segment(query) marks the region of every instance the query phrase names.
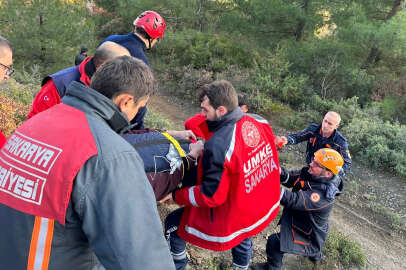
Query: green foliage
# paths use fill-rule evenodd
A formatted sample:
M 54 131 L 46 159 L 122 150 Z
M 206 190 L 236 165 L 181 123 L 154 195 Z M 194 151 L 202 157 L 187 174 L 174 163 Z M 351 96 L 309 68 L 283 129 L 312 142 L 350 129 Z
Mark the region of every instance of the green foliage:
M 149 108 L 145 118 L 145 125 L 146 127 L 160 130 L 165 130 L 172 129 L 173 127 L 173 123 L 167 118 L 161 114 L 150 109 Z
M 405 11 L 400 11 L 393 17 L 386 21 L 386 17 L 389 13 L 391 6 L 387 8 L 386 12 L 382 12 L 382 10 L 376 10 L 371 13 L 367 9 L 362 3 L 353 3 L 346 9 L 341 11 L 341 14 L 345 19 L 340 20 L 341 29 L 338 33 L 341 40 L 352 44 L 359 44 L 359 47 L 357 48 L 365 60 L 372 46 L 377 46 L 380 50 L 389 51 L 391 52 L 405 49 L 406 31 L 402 26 L 406 13 Z M 393 5 L 394 1 L 390 1 L 388 5 Z M 375 17 L 371 19 L 371 15 Z M 378 20 L 377 16 L 381 16 Z
M 267 103 L 270 99 L 275 98 L 283 102 L 296 106 L 302 102 L 304 99 L 303 87 L 304 89 L 307 82 L 307 76 L 295 76 L 289 72 L 290 63 L 286 56 L 287 53 L 285 48 L 278 47 L 274 52 L 266 52 L 264 56 L 260 57 L 258 55 L 251 78 L 252 83 L 256 88 L 251 90 L 253 95 L 259 95 L 259 99 L 266 103 L 264 104 L 259 104 L 258 110 L 266 109 Z
M 316 123 L 321 121 L 326 113 L 329 111 L 334 111 L 340 114 L 342 120 L 339 127 L 344 127 L 348 123 L 356 116 L 361 113 L 361 109 L 358 103 L 358 98 L 357 96 L 347 99 L 341 99 L 340 101 L 336 102 L 332 100 L 322 99 L 319 95 L 314 95 L 309 99 L 307 101 L 307 107 L 311 110 L 316 110 L 320 115 L 309 119 L 318 119 Z
M 406 108 L 406 76 L 404 75 L 400 78 L 383 78 L 381 82 L 379 82 L 378 89 L 374 94 L 374 100 L 379 101 L 376 105 L 380 107 L 380 116 L 386 121 L 398 121 L 403 124 L 406 123 L 406 115 L 403 113 Z
M 378 203 L 374 203 L 374 205 L 373 210 L 374 208 L 376 212 L 384 216 L 385 219 L 389 221 L 392 229 L 396 231 L 397 230 L 401 229 L 405 224 L 401 216 L 398 214 L 392 211 L 386 207 Z
M 321 123 L 321 121 L 323 117 L 320 113 L 314 110 L 307 110 L 303 111 L 297 112 L 296 113 L 288 115 L 281 124 L 285 127 L 292 130 L 300 130 L 306 128 L 309 124 L 314 123 Z
M 155 52 L 155 54 L 159 55 L 164 62 L 171 63 L 171 66 L 180 65 L 192 65 L 195 69 L 199 69 L 203 68 L 210 71 L 219 72 L 225 70 L 230 65 L 237 65 L 243 67 L 251 67 L 250 55 L 241 45 L 234 42 L 224 36 L 212 34 L 207 34 L 193 30 L 186 30 L 175 33 L 168 33 Z
M 340 114 L 342 119 L 339 127 L 345 127 L 355 117 L 363 113 L 358 103 L 358 99 L 355 95 L 353 98 L 345 99 L 341 99 L 338 103 L 332 100 L 324 99 L 317 95 L 312 95 L 311 97 L 306 99 L 304 104 L 302 104 L 300 108 L 301 110 L 293 114 L 288 115 L 285 122 L 281 124 L 286 127 L 292 129 L 302 129 L 306 127 L 312 123 L 321 123 L 324 116 L 328 111 L 334 111 Z
M 160 79 L 163 87 L 185 98 L 195 101 L 196 100 L 197 90 L 202 85 L 209 83 L 213 81 L 213 73 L 207 71 L 203 69 L 194 69 L 191 65 L 187 65 L 189 66 L 178 67 L 171 69 L 166 72 L 159 73 Z
M 30 79 L 33 83 L 23 84 L 21 84 L 12 78 L 4 82 L 2 86 L 3 88 L 1 91 L 3 95 L 22 105 L 31 105 L 33 100 L 34 95 L 40 88 L 39 84 L 36 84 L 34 80 Z
M 313 38 L 298 44 L 293 44 L 287 43 L 287 57 L 290 64 L 289 71 L 296 75 L 293 77 L 304 76 L 308 78 L 307 88 L 305 94 L 310 95 L 316 94 L 324 98 L 338 100 L 341 98 L 346 98 L 356 96 L 360 97 L 362 103 L 366 103 L 370 98 L 372 87 L 373 76 L 360 69 L 359 64 L 360 60 L 353 56 L 354 51 L 352 47 L 345 43 L 337 41 L 333 38 L 326 38 L 321 40 Z
M 40 69 L 39 65 L 32 65 L 34 66 L 30 66 L 28 72 L 23 66 L 21 70 L 17 69 L 13 75 L 13 78 L 20 83 L 25 85 L 29 84 L 30 85 L 40 85 L 41 81 L 42 77 L 41 79 Z
M 296 30 L 297 23 L 302 20 L 306 20 L 307 24 L 307 29 L 311 29 L 316 25 L 321 16 L 311 12 L 306 15 L 303 11 L 299 2 L 294 2 L 288 3 L 282 0 L 267 0 L 269 1 L 257 0 L 248 1 L 242 0 L 232 0 L 236 7 L 230 12 L 225 14 L 219 24 L 220 28 L 228 32 L 238 33 L 245 37 L 255 40 L 262 46 L 269 46 L 269 44 L 276 44 L 283 39 L 292 39 Z
M 357 181 L 346 176 L 346 180 L 347 180 L 345 184 L 345 193 L 343 194 L 350 193 L 350 195 L 357 194 L 359 194 L 360 187 L 360 183 Z
M 85 44 L 91 48 L 94 44 L 93 35 L 93 24 L 85 7 L 86 1 L 35 0 L 28 1 L 22 0 L 17 0 L 13 1 L 5 1 L 0 7 L 0 16 L 2 19 L 2 23 L 0 27 L 1 33 L 13 44 L 14 50 L 14 62 L 18 69 L 36 64 L 40 66 L 41 74 L 49 74 L 63 68 L 73 65 L 74 61 L 74 57 L 79 51 L 80 45 Z
M 329 234 L 326 242 L 323 249 L 323 253 L 330 259 L 334 259 L 339 261 L 343 266 L 348 267 L 350 266 L 363 267 L 366 265 L 366 256 L 363 252 L 359 243 L 357 243 L 351 240 L 342 233 L 332 230 Z
M 392 120 L 395 114 L 399 108 L 399 101 L 393 97 L 389 96 L 386 96 L 379 105 L 382 118 L 387 121 Z
M 392 170 L 401 176 L 406 177 L 406 127 L 396 123 L 385 122 L 379 118 L 379 108 L 376 106 L 372 106 L 360 112 L 357 112 L 353 117 L 351 122 L 343 128 L 343 132 L 347 138 L 350 144 L 350 148 L 354 156 L 359 160 L 368 166 L 376 168 L 383 168 L 387 170 Z

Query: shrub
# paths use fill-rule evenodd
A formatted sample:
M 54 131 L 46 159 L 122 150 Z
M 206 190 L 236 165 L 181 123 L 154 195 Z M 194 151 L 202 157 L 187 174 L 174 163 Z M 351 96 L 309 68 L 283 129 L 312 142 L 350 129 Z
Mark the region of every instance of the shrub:
M 13 74 L 13 78 L 21 84 L 25 85 L 36 86 L 40 85 L 42 77 L 41 76 L 40 69 L 39 65 L 34 64 L 34 65 L 30 67 L 28 71 L 27 71 L 24 66 L 21 70 L 16 70 L 15 74 Z
M 386 219 L 384 220 L 388 220 L 392 229 L 395 230 L 399 230 L 399 229 L 404 227 L 405 224 L 401 216 L 386 207 L 385 206 L 378 203 L 374 203 L 373 206 L 374 211 L 381 215 Z
M 166 118 L 162 115 L 150 109 L 149 108 L 145 118 L 145 126 L 149 128 L 157 129 L 162 130 L 172 129 L 173 128 L 173 124 L 170 120 Z
M 296 112 L 287 116 L 281 124 L 288 129 L 299 130 L 305 129 L 309 124 L 314 123 L 321 123 L 323 116 L 319 112 L 312 110 L 305 110 L 307 111 Z
M 342 43 L 335 39 L 329 38 L 324 39 L 311 39 L 298 43 L 289 43 L 285 44 L 288 60 L 291 64 L 289 70 L 294 74 L 305 76 L 309 79 L 307 83 L 309 89 L 312 90 L 307 94 L 316 94 L 324 98 L 339 100 L 341 98 L 346 98 L 354 96 L 358 96 L 363 104 L 369 101 L 372 88 L 372 84 L 374 80 L 374 76 L 369 74 L 364 70 L 360 70 L 358 59 L 354 58 L 353 48 Z
M 346 237 L 343 233 L 332 230 L 329 234 L 323 249 L 323 253 L 330 259 L 334 259 L 338 261 L 346 267 L 353 266 L 360 267 L 364 267 L 366 264 L 366 256 L 363 252 L 359 243 L 354 242 L 350 238 Z
M 9 97 L 5 96 L 0 92 L 0 127 L 2 131 L 7 137 L 26 119 L 26 115 L 28 114 L 30 106 L 15 102 Z
M 307 110 L 316 110 L 319 114 L 319 116 L 315 118 L 321 121 L 325 114 L 329 111 L 334 111 L 340 114 L 342 121 L 340 124 L 340 127 L 344 127 L 347 123 L 351 122 L 354 117 L 361 114 L 361 109 L 358 103 L 358 97 L 355 96 L 351 98 L 347 99 L 342 99 L 337 102 L 333 100 L 322 99 L 319 95 L 312 95 L 308 100 L 306 106 Z
M 254 71 L 251 76 L 252 83 L 257 86 L 257 87 L 265 99 L 270 99 L 275 98 L 290 105 L 297 106 L 305 100 L 304 91 L 302 90 L 306 88 L 307 77 L 302 75 L 296 76 L 289 72 L 290 63 L 286 56 L 286 49 L 278 47 L 274 52 L 267 52 L 263 55 L 257 57 L 254 66 Z
M 181 72 L 182 76 L 179 81 L 179 85 L 176 90 L 177 94 L 180 94 L 188 98 L 192 99 L 196 99 L 196 90 L 203 85 L 209 83 L 213 81 L 212 76 L 212 72 L 207 71 L 203 69 L 198 70 L 194 69 L 191 65 L 187 66 L 184 66 Z
M 406 177 L 406 127 L 397 123 L 393 123 L 385 122 L 379 118 L 379 107 L 373 105 L 363 110 L 355 115 L 350 123 L 343 128 L 343 132 L 349 141 L 350 149 L 357 158 L 359 160 L 366 165 L 376 168 L 383 168 L 394 171 L 401 176 Z
M 215 72 L 220 72 L 225 69 L 230 65 L 238 65 L 242 67 L 251 67 L 251 55 L 240 43 L 235 42 L 223 35 L 219 35 L 199 32 L 191 29 L 165 35 L 165 41 L 160 44 L 158 49 L 154 50 L 154 54 L 158 55 L 166 60 L 167 63 L 171 63 L 171 66 L 183 66 L 190 65 L 196 69 L 204 69 Z

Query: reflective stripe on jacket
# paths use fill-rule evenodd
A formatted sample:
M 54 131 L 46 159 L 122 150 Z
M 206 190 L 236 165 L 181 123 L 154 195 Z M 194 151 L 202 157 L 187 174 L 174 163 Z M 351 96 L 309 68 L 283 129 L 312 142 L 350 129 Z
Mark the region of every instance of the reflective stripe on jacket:
M 205 143 L 203 156 L 199 165 L 198 185 L 178 190 L 174 194 L 174 198 L 177 203 L 185 207 L 178 233 L 181 238 L 195 245 L 205 248 L 219 251 L 231 249 L 243 240 L 260 232 L 275 218 L 279 208 L 279 164 L 271 127 L 264 119 L 253 115 L 243 115 L 241 109 L 237 108 L 215 123 L 209 123 L 209 128 L 213 127 L 214 135 Z

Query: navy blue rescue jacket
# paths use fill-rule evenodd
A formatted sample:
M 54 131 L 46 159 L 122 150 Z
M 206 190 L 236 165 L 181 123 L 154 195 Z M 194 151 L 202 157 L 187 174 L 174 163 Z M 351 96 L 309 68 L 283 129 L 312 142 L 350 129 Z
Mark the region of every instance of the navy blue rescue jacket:
M 80 74 L 79 66 L 73 66 L 62 70 L 58 72 L 48 76 L 44 78 L 41 84 L 43 87 L 51 78 L 55 86 L 61 99 L 65 96 L 66 90 L 71 82 L 76 81 L 74 82 L 79 82 L 89 87 L 90 85 L 87 84 L 96 70 L 93 60 L 94 59 L 90 59 L 85 65 L 84 74 Z M 139 130 L 144 129 L 144 119 L 147 112 L 146 106 L 140 108 L 136 115 L 131 121 L 132 128 L 131 129 L 135 130 Z M 85 76 L 86 82 L 81 82 L 81 76 Z
M 292 192 L 282 188 L 281 203 L 284 207 L 281 219 L 281 230 L 280 234 L 281 240 L 281 251 L 304 256 L 312 257 L 319 261 L 322 257 L 322 248 L 329 232 L 328 218 L 335 202 L 335 196 L 341 193 L 343 185 L 341 177 L 335 177 L 331 179 L 327 179 L 322 177 L 314 177 L 308 173 L 308 167 L 305 167 L 300 170 L 288 172 L 283 168 L 280 178 L 282 184 L 287 187 L 292 187 Z
M 121 35 L 112 35 L 103 40 L 98 46 L 107 41 L 115 42 L 115 43 L 119 44 L 124 47 L 130 52 L 131 56 L 132 56 L 141 60 L 150 67 L 150 64 L 144 52 L 146 50 L 146 46 L 144 42 L 137 36 L 133 33 L 127 33 L 129 34 Z
M 347 142 L 346 138 L 337 130 L 328 138 L 322 136 L 321 125 L 316 124 L 312 124 L 304 130 L 297 133 L 291 134 L 287 136 L 288 141 L 287 145 L 297 144 L 307 140 L 306 159 L 307 165 L 311 162 L 315 152 L 322 148 L 330 148 L 335 150 L 339 152 L 344 159 L 344 163 L 342 171 L 340 172 L 340 176 L 342 176 L 350 170 L 352 161 Z

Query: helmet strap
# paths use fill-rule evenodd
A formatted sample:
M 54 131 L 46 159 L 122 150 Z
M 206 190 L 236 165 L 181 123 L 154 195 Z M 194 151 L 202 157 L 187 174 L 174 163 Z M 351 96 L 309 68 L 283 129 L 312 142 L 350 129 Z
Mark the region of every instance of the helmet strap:
M 151 38 L 148 38 L 149 47 L 148 45 L 147 50 L 150 50 L 151 48 Z

